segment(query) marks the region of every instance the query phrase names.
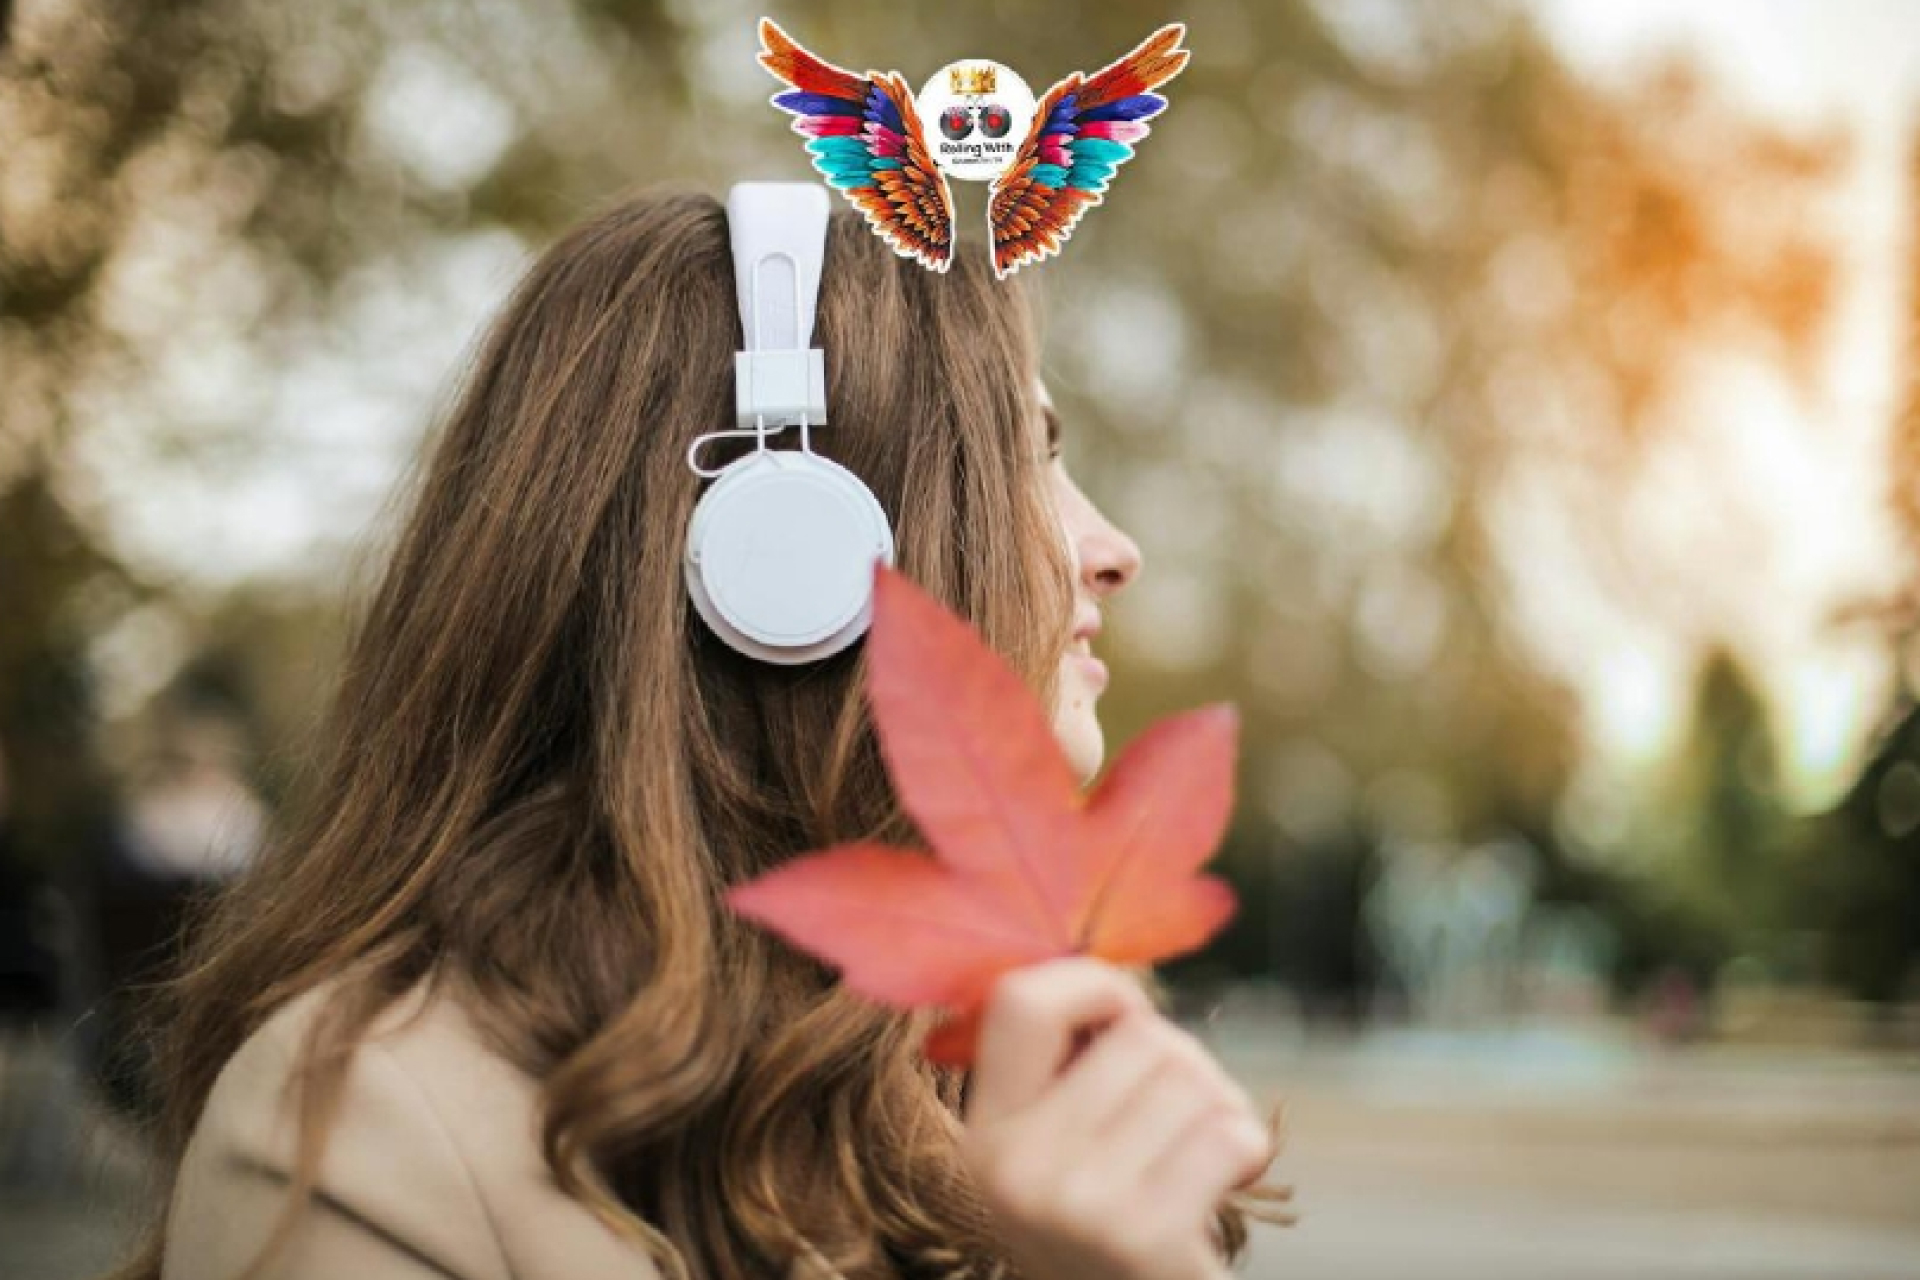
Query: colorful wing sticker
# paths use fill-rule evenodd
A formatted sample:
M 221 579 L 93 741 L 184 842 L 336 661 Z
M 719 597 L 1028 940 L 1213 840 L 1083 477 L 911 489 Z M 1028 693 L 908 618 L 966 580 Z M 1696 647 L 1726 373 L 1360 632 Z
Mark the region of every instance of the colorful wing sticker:
M 899 253 L 941 273 L 951 265 L 953 206 L 945 175 L 929 156 L 913 94 L 898 72 L 855 74 L 825 61 L 798 45 L 772 19 L 762 18 L 759 29 L 763 46 L 759 62 L 792 89 L 772 96 L 772 104 L 793 115 L 792 129 L 810 140 L 805 144 L 816 169 L 862 214 L 877 233 Z
M 1151 131 L 1147 121 L 1165 109 L 1168 100 L 1152 91 L 1180 73 L 1190 54 L 1180 47 L 1184 24 L 1164 26 L 1130 53 L 1089 77 L 1077 72 L 1058 83 L 1042 98 L 1019 152 L 1009 169 L 993 182 L 988 217 L 996 276 L 1002 279 L 1025 264 L 1055 254 L 1088 208 L 1100 202 L 1116 169 L 1134 155 L 1134 146 Z

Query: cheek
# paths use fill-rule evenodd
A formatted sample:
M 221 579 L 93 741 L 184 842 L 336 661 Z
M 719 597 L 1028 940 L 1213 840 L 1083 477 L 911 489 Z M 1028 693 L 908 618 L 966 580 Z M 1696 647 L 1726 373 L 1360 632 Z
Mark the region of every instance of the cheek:
M 1063 479 L 1057 466 L 1047 494 L 1061 544 L 1077 571 L 1078 566 L 1079 530 L 1078 510 L 1072 486 Z

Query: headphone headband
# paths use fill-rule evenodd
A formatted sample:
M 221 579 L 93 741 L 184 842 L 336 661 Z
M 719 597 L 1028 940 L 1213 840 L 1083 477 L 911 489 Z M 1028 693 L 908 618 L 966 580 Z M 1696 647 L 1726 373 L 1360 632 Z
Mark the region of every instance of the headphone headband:
M 736 356 L 736 421 L 743 428 L 803 419 L 812 426 L 826 422 L 823 355 L 811 345 L 823 262 L 829 207 L 827 193 L 815 184 L 744 182 L 733 185 L 726 200 L 738 301 L 742 322 L 743 348 Z

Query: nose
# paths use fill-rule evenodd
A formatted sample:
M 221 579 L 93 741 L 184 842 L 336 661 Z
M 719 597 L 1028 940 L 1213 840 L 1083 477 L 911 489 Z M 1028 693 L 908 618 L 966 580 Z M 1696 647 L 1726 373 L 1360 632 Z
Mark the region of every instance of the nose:
M 1142 554 L 1136 543 L 1089 502 L 1085 510 L 1086 519 L 1076 539 L 1081 579 L 1096 598 L 1108 596 L 1122 589 L 1137 577 L 1142 567 Z

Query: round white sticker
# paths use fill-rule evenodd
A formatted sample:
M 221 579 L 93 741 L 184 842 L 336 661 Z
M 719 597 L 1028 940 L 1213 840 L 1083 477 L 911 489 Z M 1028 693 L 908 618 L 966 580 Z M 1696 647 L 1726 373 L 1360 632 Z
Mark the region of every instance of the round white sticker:
M 948 64 L 930 77 L 915 99 L 927 145 L 937 166 L 953 178 L 989 181 L 1010 167 L 1032 122 L 1037 102 L 1026 82 L 1004 65 L 985 59 L 969 59 Z

